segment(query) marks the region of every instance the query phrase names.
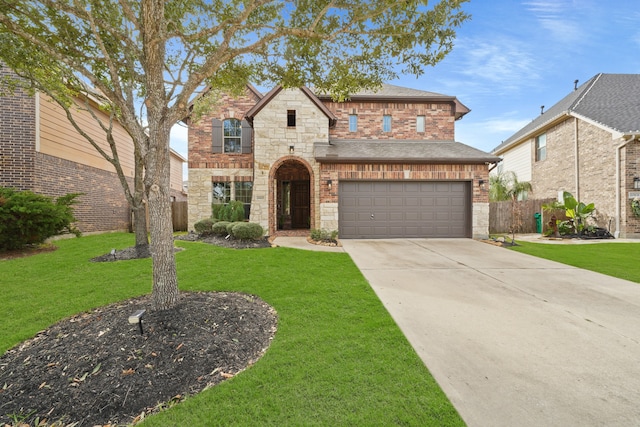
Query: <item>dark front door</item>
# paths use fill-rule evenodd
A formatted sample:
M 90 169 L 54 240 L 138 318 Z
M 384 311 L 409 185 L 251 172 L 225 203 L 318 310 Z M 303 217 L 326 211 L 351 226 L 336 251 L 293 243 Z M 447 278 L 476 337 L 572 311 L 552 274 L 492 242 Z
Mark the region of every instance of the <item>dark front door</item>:
M 309 181 L 292 181 L 291 186 L 291 206 L 292 228 L 309 228 L 310 224 L 310 186 Z

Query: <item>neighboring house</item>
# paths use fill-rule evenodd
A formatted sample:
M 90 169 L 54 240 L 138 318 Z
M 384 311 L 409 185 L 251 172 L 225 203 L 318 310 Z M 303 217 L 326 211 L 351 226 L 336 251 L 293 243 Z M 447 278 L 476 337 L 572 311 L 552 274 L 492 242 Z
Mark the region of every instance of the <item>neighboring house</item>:
M 77 200 L 74 210 L 77 221 L 76 226 L 83 232 L 94 232 L 120 230 L 131 230 L 131 211 L 120 182 L 113 168 L 69 123 L 63 109 L 43 94 L 30 95 L 17 89 L 13 94 L 3 93 L 0 98 L 0 186 L 13 188 L 17 190 L 29 190 L 39 194 L 56 197 L 69 193 L 83 193 Z M 129 136 L 123 128 L 115 122 L 114 131 L 120 161 L 131 185 L 134 172 L 133 145 Z M 185 159 L 172 150 L 171 167 L 171 193 L 174 200 L 185 201 L 187 196 L 182 187 L 182 171 Z M 106 152 L 110 152 L 103 132 L 87 112 L 78 113 L 78 120 L 85 131 L 101 143 Z M 107 118 L 95 105 L 94 113 Z M 0 68 L 0 74 L 10 74 L 8 68 Z
M 338 230 L 341 238 L 430 237 L 488 237 L 488 168 L 500 158 L 455 141 L 455 122 L 470 111 L 454 97 L 385 84 L 380 91 L 355 93 L 347 102 L 333 102 L 329 97 L 315 94 L 309 88 L 287 89 L 278 86 L 264 96 L 253 87 L 247 87 L 244 95 L 235 98 L 222 96 L 210 113 L 194 122 L 188 119 L 189 131 L 189 229 L 197 221 L 211 216 L 211 204 L 240 200 L 245 204 L 247 218 L 262 225 L 269 235 L 307 235 L 310 229 Z
M 640 220 L 633 215 L 629 200 L 640 195 L 640 100 L 640 74 L 598 74 L 579 87 L 494 149 L 492 153 L 504 158 L 497 170 L 516 172 L 519 181 L 528 181 L 532 183 L 534 197 L 538 199 L 555 198 L 564 191 L 572 193 L 579 201 L 595 204 L 599 226 L 606 228 L 620 237 L 640 237 Z

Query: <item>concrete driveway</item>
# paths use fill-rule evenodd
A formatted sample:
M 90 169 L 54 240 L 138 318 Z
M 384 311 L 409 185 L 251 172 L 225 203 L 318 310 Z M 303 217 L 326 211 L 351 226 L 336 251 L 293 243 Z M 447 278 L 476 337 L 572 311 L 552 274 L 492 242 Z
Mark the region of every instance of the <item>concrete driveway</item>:
M 470 426 L 640 426 L 640 285 L 533 257 L 469 239 L 395 239 L 391 240 L 342 240 L 343 247 L 355 262 L 465 421 Z

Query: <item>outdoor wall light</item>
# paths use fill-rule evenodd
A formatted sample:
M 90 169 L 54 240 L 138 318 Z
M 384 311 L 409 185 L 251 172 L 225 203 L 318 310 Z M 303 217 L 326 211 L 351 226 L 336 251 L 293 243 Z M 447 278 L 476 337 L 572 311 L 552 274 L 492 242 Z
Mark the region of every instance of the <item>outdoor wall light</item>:
M 640 178 L 636 177 L 634 177 L 633 188 L 636 189 L 640 189 Z
M 478 183 L 479 183 L 479 187 L 481 190 L 485 190 L 485 180 L 481 179 L 480 179 Z
M 289 147 L 289 153 L 292 154 L 294 153 L 294 147 L 295 146 L 291 145 Z
M 328 190 L 331 191 L 332 187 L 332 180 L 331 179 L 327 180 L 327 182 Z

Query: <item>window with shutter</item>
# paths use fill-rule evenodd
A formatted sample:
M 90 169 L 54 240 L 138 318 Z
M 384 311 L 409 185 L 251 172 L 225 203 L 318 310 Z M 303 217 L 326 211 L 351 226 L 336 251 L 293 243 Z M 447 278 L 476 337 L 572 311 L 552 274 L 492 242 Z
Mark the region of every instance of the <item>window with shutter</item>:
M 223 140 L 222 125 L 222 121 L 217 119 L 212 119 L 212 153 L 223 153 Z
M 252 153 L 252 141 L 253 129 L 247 120 L 242 120 L 241 144 L 242 146 L 241 151 L 243 154 Z

